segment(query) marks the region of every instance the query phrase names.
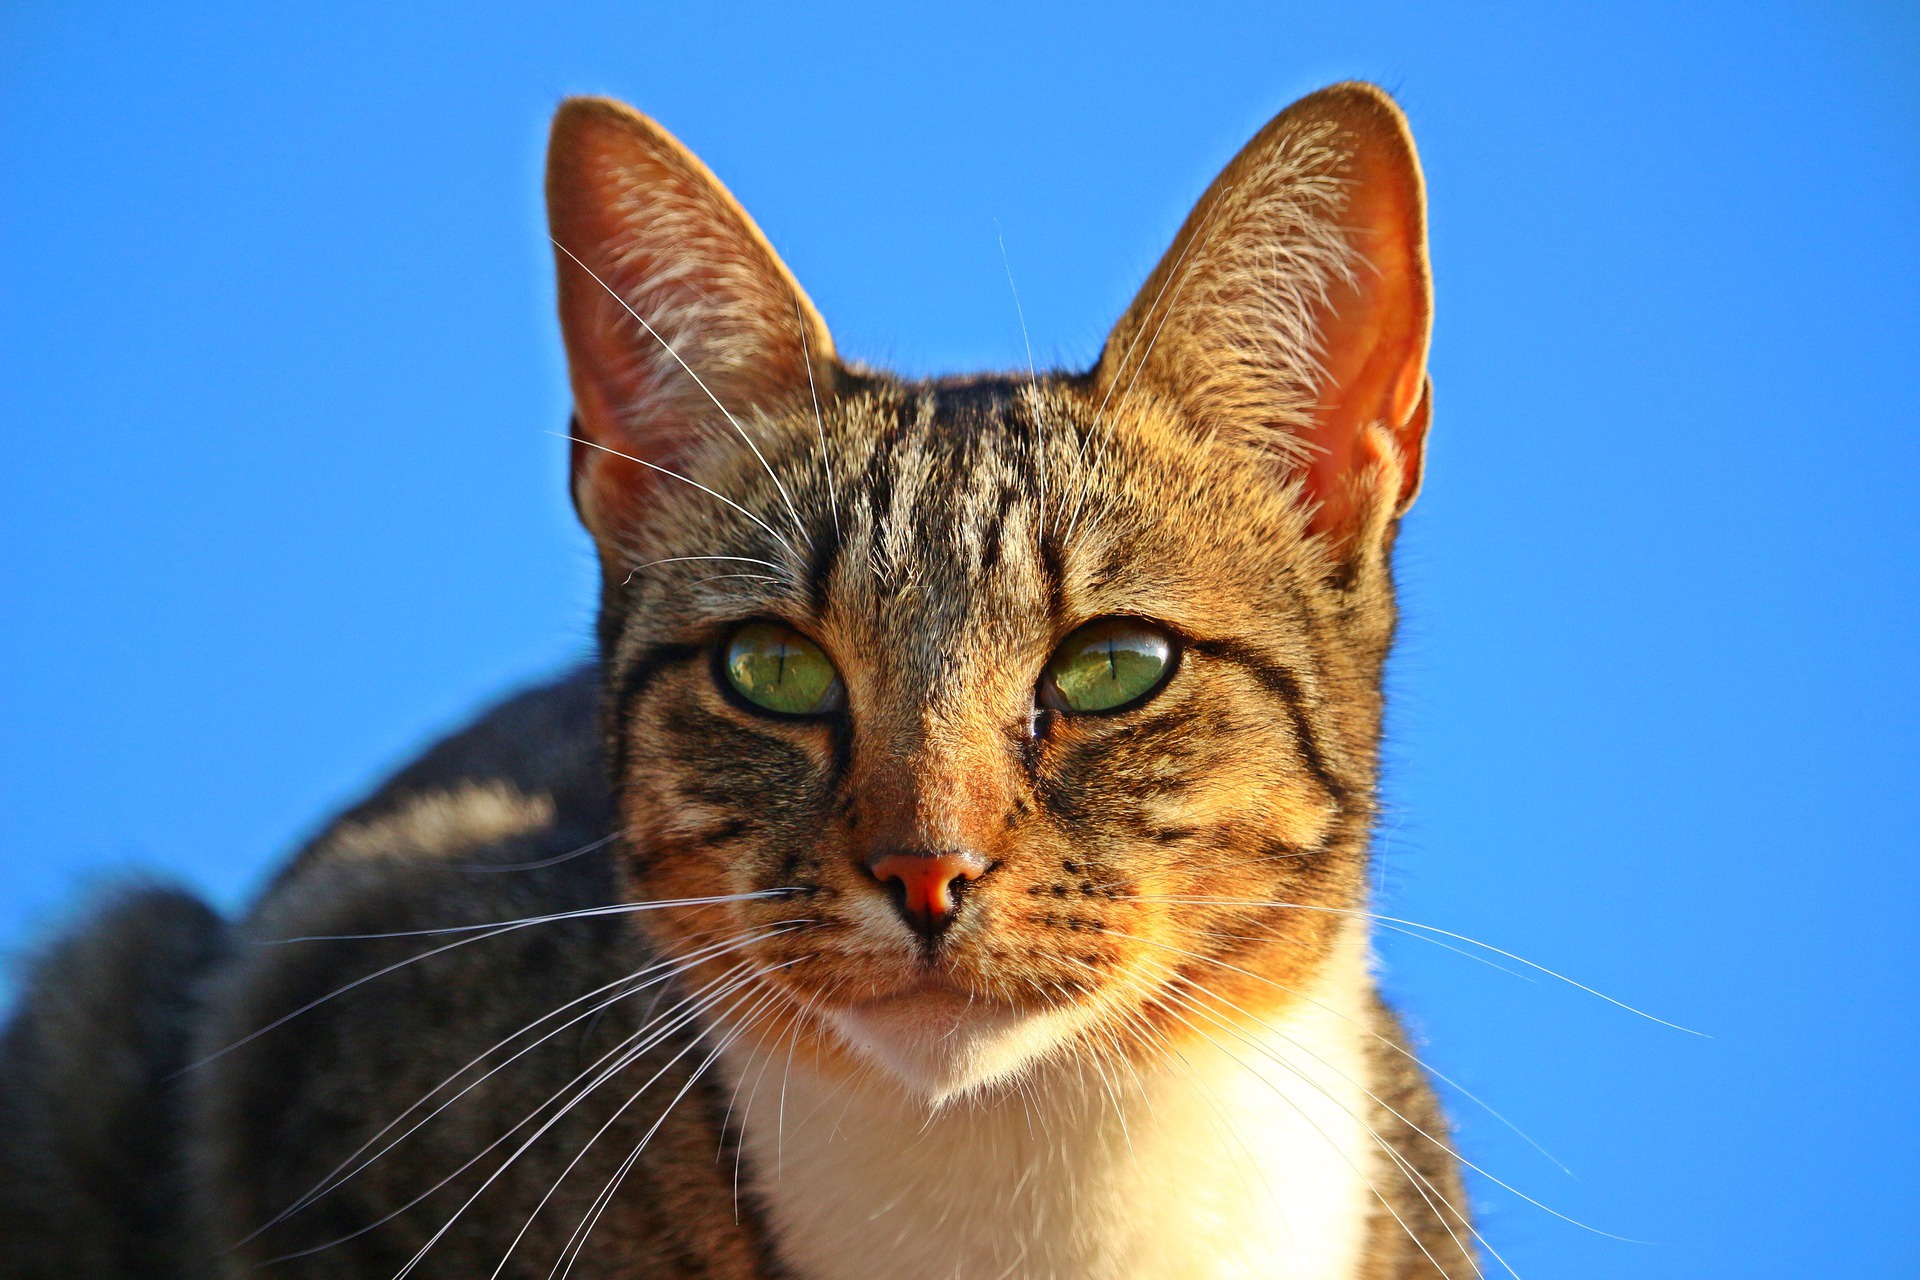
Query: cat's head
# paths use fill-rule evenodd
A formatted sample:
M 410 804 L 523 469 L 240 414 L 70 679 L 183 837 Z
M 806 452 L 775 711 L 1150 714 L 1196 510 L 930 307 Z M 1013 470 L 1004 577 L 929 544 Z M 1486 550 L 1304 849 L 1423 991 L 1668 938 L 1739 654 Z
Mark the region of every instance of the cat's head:
M 908 382 L 841 362 L 822 320 L 751 220 L 700 162 L 648 119 L 604 99 L 567 102 L 554 123 L 548 189 L 576 413 L 572 492 L 602 559 L 606 721 L 626 835 L 622 874 L 634 900 L 735 899 L 642 914 L 658 947 L 701 960 L 687 980 L 712 1021 L 793 1046 L 829 1071 L 877 1067 L 912 1093 L 939 1100 L 1077 1053 L 1149 1053 L 1181 1034 L 1183 1005 L 1202 987 L 1244 1009 L 1274 1008 L 1311 976 L 1364 894 L 1385 655 L 1393 624 L 1387 551 L 1421 476 L 1430 306 L 1421 175 L 1402 115 L 1378 89 L 1343 84 L 1303 99 L 1265 127 L 1210 188 L 1088 372 Z

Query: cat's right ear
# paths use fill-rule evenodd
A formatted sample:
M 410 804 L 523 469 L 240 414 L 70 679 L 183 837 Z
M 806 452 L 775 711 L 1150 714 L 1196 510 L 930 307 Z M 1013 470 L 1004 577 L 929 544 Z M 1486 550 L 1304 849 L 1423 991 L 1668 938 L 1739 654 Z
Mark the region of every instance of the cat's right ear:
M 1173 405 L 1207 436 L 1251 444 L 1299 496 L 1307 526 L 1338 561 L 1379 548 L 1418 490 L 1431 400 L 1426 367 L 1432 306 L 1422 174 L 1406 120 L 1387 94 L 1370 84 L 1348 83 L 1315 92 L 1278 115 L 1240 152 L 1204 195 L 1135 302 L 1110 336 L 1095 375 L 1095 389 L 1119 414 L 1138 385 Z
M 744 423 L 756 408 L 776 413 L 809 394 L 810 378 L 830 378 L 834 347 L 822 320 L 753 221 L 701 162 L 655 123 L 617 101 L 579 97 L 565 101 L 552 123 L 546 192 L 558 274 L 558 303 L 575 405 L 572 487 L 576 508 L 606 555 L 613 554 L 626 530 L 643 518 L 659 485 L 680 483 L 666 475 L 710 430 L 730 431 L 727 414 Z

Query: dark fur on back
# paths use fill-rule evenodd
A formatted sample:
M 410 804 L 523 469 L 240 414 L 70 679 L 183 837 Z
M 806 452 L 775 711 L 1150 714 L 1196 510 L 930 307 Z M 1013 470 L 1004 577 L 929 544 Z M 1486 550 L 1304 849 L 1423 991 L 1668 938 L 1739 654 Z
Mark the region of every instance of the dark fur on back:
M 180 890 L 129 886 L 108 894 L 84 927 L 48 949 L 29 972 L 20 1006 L 0 1038 L 0 1273 L 12 1280 L 157 1280 L 180 1275 L 186 1191 L 182 1161 L 183 1083 L 176 1074 L 187 1062 L 198 983 L 225 951 L 224 925 L 208 908 Z
M 648 1010 L 673 1004 L 668 990 L 591 1015 L 575 999 L 649 963 L 643 944 L 619 916 L 586 917 L 517 930 L 287 943 L 290 938 L 449 929 L 604 907 L 617 899 L 606 841 L 613 817 L 595 722 L 596 669 L 514 697 L 430 751 L 310 843 L 241 929 L 248 959 L 210 989 L 198 1053 L 218 1056 L 194 1073 L 198 1131 L 188 1153 L 199 1186 L 204 1273 L 243 1274 L 271 1259 L 339 1241 L 301 1261 L 300 1276 L 355 1278 L 394 1274 L 480 1186 L 493 1162 L 462 1170 L 477 1154 L 510 1152 L 531 1130 L 509 1128 L 626 1036 Z M 662 1135 L 659 1158 L 634 1168 L 579 1263 L 588 1275 L 759 1276 L 760 1247 L 749 1224 L 712 1229 L 733 1216 L 732 1165 L 716 1162 L 715 1121 L 724 1104 L 707 1085 L 690 1086 L 692 1029 L 683 1026 L 620 1076 L 636 1085 L 658 1073 L 650 1095 L 663 1102 L 685 1087 L 680 1126 Z M 488 1193 L 483 1215 L 463 1220 L 417 1275 L 464 1276 L 506 1247 L 497 1223 L 533 1223 L 505 1275 L 544 1277 L 569 1244 L 579 1212 L 535 1214 L 541 1198 L 604 1125 L 608 1129 L 567 1179 L 576 1192 L 608 1183 L 655 1116 L 644 1107 L 616 1117 L 621 1092 L 608 1088 L 567 1114 Z M 566 1012 L 535 1030 L 558 1032 L 477 1084 L 418 1129 L 400 1158 L 382 1160 L 281 1224 L 254 1234 L 321 1184 L 414 1099 L 425 1098 L 462 1064 L 556 1008 Z M 317 1000 L 284 1034 L 248 1035 Z M 357 978 L 438 952 L 330 999 Z M 617 1262 L 603 1251 L 641 1240 Z

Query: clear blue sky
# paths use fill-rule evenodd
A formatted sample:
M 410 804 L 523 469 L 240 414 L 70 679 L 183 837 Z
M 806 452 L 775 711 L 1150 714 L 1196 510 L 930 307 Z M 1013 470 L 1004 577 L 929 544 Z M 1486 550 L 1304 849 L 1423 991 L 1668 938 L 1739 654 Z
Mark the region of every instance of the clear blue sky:
M 1083 365 L 1208 178 L 1270 113 L 1322 82 L 1365 76 L 1396 91 L 1412 117 L 1429 174 L 1438 293 L 1437 410 L 1427 487 L 1401 542 L 1407 625 L 1394 672 L 1384 909 L 1492 941 L 1714 1038 L 1684 1036 L 1554 982 L 1529 983 L 1438 948 L 1389 939 L 1386 978 L 1427 1029 L 1433 1061 L 1533 1135 L 1579 1175 L 1571 1180 L 1466 1101 L 1454 1102 L 1468 1155 L 1532 1196 L 1639 1245 L 1596 1237 L 1481 1181 L 1485 1232 L 1527 1278 L 1920 1275 L 1916 993 L 1916 501 L 1920 470 L 1920 25 L 1911 9 L 1859 4 L 1337 4 L 1234 6 L 977 4 L 919 18 L 831 5 L 309 5 L 9 4 L 0 23 L 0 947 L 17 952 L 91 875 L 147 866 L 237 906 L 303 831 L 481 700 L 582 654 L 590 632 L 591 558 L 563 497 L 565 396 L 538 199 L 544 120 L 562 93 L 613 92 L 662 119 L 735 188 L 811 291 L 848 354 L 918 372 L 1025 363 L 997 240 L 1001 235 L 1042 358 Z

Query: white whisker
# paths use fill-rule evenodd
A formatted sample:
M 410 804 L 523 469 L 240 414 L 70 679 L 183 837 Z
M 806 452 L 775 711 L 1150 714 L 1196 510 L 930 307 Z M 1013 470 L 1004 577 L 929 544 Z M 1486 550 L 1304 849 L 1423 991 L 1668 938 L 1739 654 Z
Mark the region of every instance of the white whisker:
M 807 368 L 809 387 L 819 439 L 823 472 L 828 492 L 829 508 L 837 543 L 843 539 L 839 519 L 838 502 L 816 382 L 806 325 L 796 300 L 796 318 L 803 349 L 803 360 Z
M 564 1181 L 597 1141 L 649 1087 L 698 1044 L 706 1033 L 703 1025 L 690 1041 L 664 1063 L 599 1126 L 561 1172 L 537 1204 L 506 1251 L 491 1277 L 498 1279 L 521 1240 Z M 636 1060 L 643 1053 L 677 1029 L 698 1022 L 722 1000 L 779 968 L 786 964 L 773 966 L 735 979 L 728 975 L 737 974 L 741 966 L 734 966 L 708 987 L 724 982 L 728 985 L 697 1002 L 690 1010 L 676 1018 L 674 1028 L 653 1038 L 651 1044 L 630 1052 L 584 1091 L 588 1094 Z M 450 1218 L 408 1266 L 410 1270 L 501 1173 L 502 1174 L 558 1119 L 557 1115 L 520 1146 Z M 393 1280 L 402 1280 L 407 1271 L 402 1271 Z
M 642 570 L 664 564 L 692 562 L 730 562 L 754 564 L 786 574 L 789 581 L 792 575 L 786 566 L 756 557 L 729 555 L 687 555 L 665 557 L 649 561 L 632 567 L 626 580 L 629 584 L 633 577 Z
M 1323 1085 L 1268 1048 L 1260 1045 L 1224 1019 L 1219 1018 L 1197 1001 L 1170 989 L 1168 993 L 1184 1005 L 1265 1057 L 1294 1078 L 1314 1089 L 1361 1127 L 1376 1146 L 1407 1178 L 1408 1183 L 1436 1215 L 1455 1246 L 1466 1258 L 1476 1277 L 1485 1280 L 1485 1273 L 1453 1228 L 1448 1217 L 1465 1219 L 1463 1211 L 1445 1199 L 1402 1153 L 1398 1152 L 1382 1135 Z M 1355 1167 L 1380 1201 L 1404 1228 L 1413 1241 L 1444 1276 L 1448 1273 L 1391 1205 L 1370 1178 Z M 1257 1079 L 1266 1080 L 1265 1076 L 1251 1067 L 1195 1024 L 1176 1013 L 1189 1028 L 1235 1059 Z M 1331 1136 L 1279 1087 L 1267 1081 L 1275 1094 L 1288 1102 L 1301 1117 L 1338 1149 Z M 1489 1251 L 1516 1280 L 1521 1279 L 1498 1253 Z M 1468 1230 L 1483 1247 L 1487 1244 L 1469 1224 Z M 1214 994 L 1195 982 L 1194 987 L 1210 996 Z M 1439 1203 L 1435 1203 L 1434 1195 L 1439 1195 Z
M 703 1008 L 726 994 L 709 995 L 710 990 L 744 966 L 738 964 L 675 1003 L 660 1018 L 670 1019 L 663 1025 L 655 1018 L 601 1055 L 530 1113 L 443 1178 L 388 1213 L 342 1236 L 268 1260 L 265 1266 L 308 1256 L 362 1236 L 413 1208 L 455 1180 L 557 1102 L 570 1089 L 598 1071 L 599 1075 L 577 1090 L 476 1190 L 474 1199 L 537 1140 L 603 1084 L 636 1059 L 698 1017 Z M 409 1269 L 424 1256 L 425 1250 L 409 1264 Z
M 1205 234 L 1215 215 L 1224 205 L 1233 188 L 1229 186 L 1222 188 L 1220 195 L 1195 233 L 1182 248 L 1160 289 L 1142 318 L 1143 322 L 1154 314 L 1167 290 L 1177 280 L 1184 284 L 1185 276 L 1182 266 L 1190 252 L 1204 240 Z M 1124 371 L 1145 328 L 1143 323 L 1130 338 L 1127 348 L 1115 370 L 1115 380 L 1110 382 L 1105 396 L 1095 414 L 1095 422 L 1103 420 L 1120 372 Z M 1144 353 L 1142 359 L 1143 366 L 1147 357 Z M 1169 301 L 1168 313 L 1173 309 Z M 1178 291 L 1173 299 L 1177 301 Z M 1160 322 L 1164 324 L 1165 314 Z
M 1436 1259 L 1420 1237 L 1406 1221 L 1374 1180 L 1354 1162 L 1334 1139 L 1299 1103 L 1212 1036 L 1178 1011 L 1163 1005 L 1163 1009 L 1197 1036 L 1234 1061 L 1256 1079 L 1267 1083 L 1272 1092 L 1325 1140 L 1329 1146 L 1366 1186 L 1371 1194 L 1396 1222 L 1407 1237 L 1442 1277 L 1452 1280 L 1447 1268 Z M 1477 1264 L 1469 1258 L 1476 1277 L 1484 1280 L 1484 1276 Z
M 786 504 L 797 532 L 804 539 L 806 535 L 805 527 L 788 491 L 751 437 L 706 383 L 665 338 L 616 290 L 555 238 L 549 237 L 557 248 L 570 259 L 637 321 L 681 367 L 717 407 L 760 463 Z
M 1187 257 L 1188 249 L 1198 249 L 1206 237 L 1206 233 L 1213 224 L 1213 216 L 1227 206 L 1227 199 L 1233 192 L 1232 186 L 1223 186 L 1206 217 L 1194 230 L 1194 234 L 1173 264 L 1173 272 L 1159 287 L 1163 295 L 1174 273 L 1180 278 L 1173 290 L 1173 297 L 1167 298 L 1167 309 L 1160 314 L 1160 322 L 1154 325 L 1154 335 L 1146 341 L 1146 351 L 1140 352 L 1140 363 L 1133 368 L 1133 374 L 1127 378 L 1127 390 L 1121 392 L 1118 403 L 1114 407 L 1114 415 L 1119 415 L 1133 395 L 1133 384 L 1140 381 L 1140 371 L 1154 355 L 1154 344 L 1160 343 L 1160 331 L 1164 329 L 1175 305 L 1187 288 L 1188 274 L 1192 273 L 1192 262 L 1184 270 L 1180 263 Z M 1108 384 L 1105 397 L 1100 402 L 1100 415 L 1106 414 L 1106 400 L 1114 395 L 1114 386 Z M 1140 318 L 1142 325 L 1160 304 L 1160 296 L 1156 294 L 1153 307 L 1146 308 L 1146 315 Z M 1127 345 L 1127 351 L 1133 351 L 1133 342 L 1139 342 L 1139 333 Z M 1113 374 L 1120 375 L 1116 367 Z M 1198 255 L 1194 255 L 1194 261 L 1198 261 Z M 1121 361 L 1121 367 L 1125 367 L 1125 361 Z
M 236 1243 L 243 1245 L 336 1189 L 397 1147 L 401 1142 L 494 1075 L 567 1029 L 642 991 L 670 980 L 717 956 L 778 936 L 783 930 L 769 925 L 764 932 L 756 931 L 718 942 L 683 956 L 663 960 L 615 979 L 537 1018 L 480 1053 L 443 1080 L 361 1144 L 316 1185 L 287 1208 Z M 509 1043 L 578 1004 L 590 1001 L 615 987 L 625 987 L 564 1021 L 483 1073 L 414 1122 L 366 1160 L 354 1163 L 384 1136 L 455 1081 Z
M 1046 457 L 1044 422 L 1039 410 L 1038 397 L 1034 395 L 1032 402 L 1036 426 L 1035 464 L 1034 468 L 1038 490 L 1039 514 L 1036 528 L 1044 532 L 1047 510 Z M 1037 392 L 1037 374 L 1023 309 L 1011 269 L 1003 234 L 999 233 L 996 220 L 997 239 L 1023 337 L 1029 371 L 1029 386 Z
M 1455 1161 L 1479 1174 L 1503 1189 L 1554 1216 L 1591 1232 L 1628 1243 L 1643 1243 L 1591 1227 L 1545 1205 L 1508 1184 L 1462 1156 L 1449 1144 L 1433 1135 L 1367 1088 L 1327 1061 L 1320 1055 L 1275 1027 L 1273 1032 L 1360 1090 L 1369 1100 Z M 1412 1182 L 1416 1179 L 1445 1202 L 1445 1196 L 1412 1163 L 1410 1159 L 1392 1148 L 1370 1125 L 1362 1121 L 1363 1125 L 1381 1148 L 1394 1158 Z M 1312 1084 L 1332 1101 L 1338 1102 L 1329 1091 L 1266 1048 L 1253 1045 L 1282 1067 L 1292 1072 L 1297 1077 Z M 1253 1017 L 1247 1011 L 1190 977 L 1187 982 L 1202 993 L 1244 1016 Z M 1517 1275 L 1501 1254 L 1467 1221 L 1467 1228 L 1477 1242 L 1511 1274 Z M 1218 1025 L 1250 1044 L 1246 1037 L 1224 1020 L 1188 1001 L 1189 1005 Z M 1448 1207 L 1465 1222 L 1465 1215 L 1449 1203 Z M 1461 1242 L 1448 1225 L 1449 1234 L 1458 1246 Z M 1420 1192 L 1431 1208 L 1435 1207 L 1425 1192 Z M 1442 1214 L 1443 1227 L 1447 1224 Z
M 1150 944 L 1264 983 L 1292 998 L 1302 1000 L 1354 1027 L 1364 1035 L 1412 1062 L 1430 1076 L 1447 1085 L 1528 1144 L 1563 1173 L 1573 1177 L 1573 1171 L 1529 1134 L 1466 1087 L 1390 1038 L 1357 1021 L 1337 1008 L 1267 976 L 1220 959 L 1158 942 Z
M 492 865 L 480 864 L 463 865 L 459 869 L 468 873 L 485 874 L 538 870 L 554 866 L 602 849 L 620 838 L 621 832 L 614 832 L 604 837 L 564 853 L 538 860 L 509 864 Z
M 565 1110 L 569 1110 L 586 1096 L 638 1059 L 644 1053 L 678 1030 L 697 1021 L 704 1014 L 709 1011 L 721 1001 L 750 982 L 752 977 L 736 977 L 745 966 L 737 963 L 689 995 L 684 996 L 669 1007 L 668 1015 L 672 1015 L 672 1023 L 650 1038 L 647 1043 L 632 1049 L 626 1047 L 632 1045 L 635 1037 L 631 1036 L 612 1051 L 621 1053 L 620 1060 L 580 1092 L 567 1106 Z M 567 1176 L 583 1157 L 601 1133 L 618 1119 L 619 1115 L 625 1110 L 624 1106 L 603 1124 L 565 1167 L 530 1213 L 527 1220 L 511 1242 L 493 1274 L 496 1279 L 500 1274 L 544 1207 L 558 1191 Z M 536 1133 L 511 1154 L 492 1176 L 496 1178 L 515 1162 L 541 1134 Z M 641 1090 L 628 1100 L 628 1106 L 647 1085 L 642 1085 Z M 684 1054 L 684 1051 L 668 1062 L 667 1066 Z M 679 1014 L 672 1014 L 673 1009 L 686 1010 Z M 689 1045 L 698 1043 L 698 1035 Z M 468 1206 L 463 1205 L 456 1217 Z M 601 1062 L 605 1061 L 608 1055 L 603 1055 Z M 572 1086 L 572 1081 L 562 1089 Z M 452 1226 L 451 1220 L 446 1226 Z
M 624 452 L 565 432 L 548 432 L 548 434 L 619 457 L 691 486 L 697 489 L 743 515 L 774 538 L 790 552 L 798 557 L 798 551 L 788 539 L 750 509 L 701 483 L 679 473 Z
M 711 575 L 698 580 L 695 585 L 704 585 L 714 582 L 728 580 L 744 580 L 779 583 L 792 581 L 790 579 L 742 573 Z
M 1457 1152 L 1447 1143 L 1431 1134 L 1357 1082 L 1349 1081 L 1356 1084 L 1368 1098 L 1406 1125 L 1415 1133 L 1449 1155 L 1462 1165 L 1515 1196 L 1555 1217 L 1595 1234 L 1627 1243 L 1642 1244 L 1646 1242 L 1615 1234 L 1579 1221 L 1521 1191 Z M 1168 950 L 1203 961 L 1214 962 L 1211 958 L 1164 943 L 1115 930 L 1103 930 L 1113 936 Z M 1248 1018 L 1256 1017 L 1228 999 L 1213 992 L 1197 980 L 1189 976 L 1182 980 L 1213 999 Z M 1300 1046 L 1276 1026 L 1274 1032 L 1324 1063 L 1312 1050 Z M 1260 976 L 1230 965 L 1221 966 L 1254 977 Z M 1169 987 L 1167 992 L 1177 998 L 1183 998 Z
M 1130 901 L 1259 907 L 1315 911 L 1362 918 L 1387 925 L 1422 930 L 1479 947 L 1585 992 L 1637 1016 L 1687 1034 L 1711 1039 L 1710 1035 L 1661 1018 L 1615 998 L 1550 968 L 1493 945 L 1465 935 L 1418 922 L 1359 910 L 1290 902 L 1208 897 L 1135 896 L 1124 899 Z M 1409 933 L 1410 937 L 1422 938 L 1423 934 Z
M 549 1273 L 550 1279 L 557 1273 L 560 1280 L 566 1280 L 584 1250 L 592 1231 L 613 1201 L 619 1187 L 658 1131 L 664 1126 L 674 1108 L 699 1081 L 728 1046 L 735 1041 L 775 994 L 774 988 L 762 992 L 743 1017 L 743 1024 L 722 1038 L 694 1070 L 646 1131 L 601 1192 L 577 1232 L 577 1240 L 569 1240 L 572 1251 L 563 1268 L 558 1265 Z M 786 962 L 790 964 L 799 963 L 811 956 Z M 773 971 L 767 970 L 756 976 L 756 980 Z M 739 1006 L 737 1001 L 726 1013 Z
M 503 931 L 543 923 L 679 907 L 713 905 L 783 896 L 795 890 L 782 887 L 736 894 L 678 899 L 654 900 L 580 909 L 507 921 L 379 933 L 344 935 L 309 935 L 259 941 L 256 945 L 273 946 L 312 942 L 374 940 L 437 935 L 495 929 Z

